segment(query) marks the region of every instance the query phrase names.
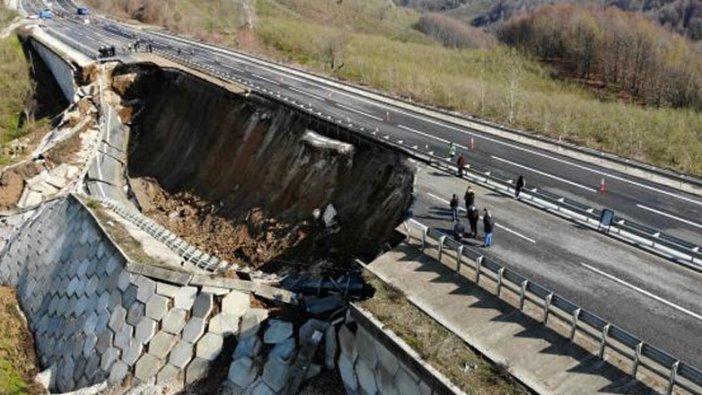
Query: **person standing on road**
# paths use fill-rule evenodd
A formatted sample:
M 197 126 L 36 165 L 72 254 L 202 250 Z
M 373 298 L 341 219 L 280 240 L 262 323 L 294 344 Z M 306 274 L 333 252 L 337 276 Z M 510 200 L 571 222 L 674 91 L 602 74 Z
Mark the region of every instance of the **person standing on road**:
M 472 205 L 468 208 L 468 212 L 467 216 L 470 228 L 470 232 L 472 237 L 477 239 L 478 225 L 479 217 L 479 213 L 476 207 Z
M 456 147 L 454 143 L 452 142 L 450 142 L 449 145 L 449 156 L 452 161 L 456 153 Z
M 464 199 L 466 210 L 467 210 L 472 206 L 474 206 L 475 194 L 470 185 L 469 185 L 466 190 L 464 195 Z
M 483 247 L 488 247 L 492 245 L 494 221 L 490 212 L 488 209 L 484 209 L 483 219 L 484 233 L 484 240 Z
M 458 205 L 459 203 L 458 198 L 456 194 L 453 194 L 452 198 L 450 202 L 450 205 L 452 217 L 453 222 L 458 221 Z
M 525 181 L 523 176 L 521 175 L 520 175 L 516 183 L 515 194 L 515 198 L 517 198 L 518 199 L 521 192 L 525 185 Z
M 458 175 L 458 177 L 462 177 L 463 172 L 466 162 L 463 153 L 460 153 L 457 161 Z

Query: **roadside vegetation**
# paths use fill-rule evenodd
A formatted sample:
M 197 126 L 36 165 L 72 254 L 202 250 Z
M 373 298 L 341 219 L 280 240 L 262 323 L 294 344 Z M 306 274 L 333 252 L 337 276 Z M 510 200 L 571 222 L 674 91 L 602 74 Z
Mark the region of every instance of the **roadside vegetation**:
M 36 136 L 47 129 L 49 120 L 41 120 L 25 119 L 24 112 L 26 106 L 33 93 L 34 88 L 29 73 L 29 67 L 20 43 L 15 34 L 11 34 L 6 37 L 0 39 L 0 165 L 6 165 L 21 157 L 15 154 L 22 150 L 20 146 L 29 145 Z M 0 31 L 7 27 L 17 15 L 15 12 L 0 6 Z M 11 147 L 13 140 L 19 139 L 27 137 L 25 142 L 17 142 Z
M 164 25 L 175 31 L 302 65 L 313 70 L 432 105 L 472 115 L 555 138 L 611 152 L 619 155 L 688 173 L 702 175 L 702 113 L 692 108 L 670 108 L 661 100 L 661 107 L 641 105 L 638 100 L 603 94 L 583 83 L 559 77 L 557 69 L 541 63 L 535 55 L 503 45 L 453 45 L 478 36 L 475 31 L 451 34 L 446 32 L 454 23 L 450 20 L 422 21 L 420 12 L 381 0 L 316 1 L 312 0 L 242 0 L 234 2 L 215 0 L 196 2 L 189 0 L 122 1 L 91 1 L 118 16 L 136 18 L 144 22 Z
M 456 385 L 468 394 L 528 394 L 529 392 L 512 378 L 507 367 L 494 365 L 486 361 L 463 341 L 408 301 L 402 292 L 384 283 L 369 272 L 364 272 L 363 277 L 376 291 L 373 297 L 360 302 L 361 307 L 369 311 L 389 329 L 400 337 L 426 361 L 452 381 Z
M 41 388 L 32 380 L 37 371 L 32 336 L 18 308 L 16 295 L 14 290 L 8 287 L 0 286 L 0 394 L 18 395 L 42 394 Z

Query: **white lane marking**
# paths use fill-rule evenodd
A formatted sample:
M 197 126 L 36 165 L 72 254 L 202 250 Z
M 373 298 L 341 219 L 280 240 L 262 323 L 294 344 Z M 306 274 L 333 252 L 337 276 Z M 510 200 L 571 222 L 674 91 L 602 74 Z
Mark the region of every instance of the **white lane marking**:
M 318 100 L 322 101 L 326 100 L 322 97 L 317 95 L 306 91 L 301 89 L 290 86 L 289 88 L 294 91 L 310 97 L 314 98 Z
M 616 277 L 600 270 L 585 263 L 580 262 L 582 266 L 611 280 L 616 282 L 659 302 L 660 302 L 701 321 L 702 321 L 702 316 L 665 299 L 650 292 L 640 288 Z
M 529 171 L 535 173 L 557 180 L 593 193 L 597 193 L 597 189 L 590 187 L 559 177 L 549 173 L 534 169 L 524 165 L 501 158 L 493 155 L 492 158 L 498 161 L 500 161 Z
M 436 136 L 434 136 L 410 127 L 402 125 L 398 125 L 399 128 L 421 135 L 434 140 L 442 142 L 446 144 L 450 144 L 450 141 Z M 469 151 L 469 147 L 459 144 L 453 144 L 458 148 L 464 149 Z M 429 153 L 433 155 L 433 151 Z
M 678 217 L 658 210 L 639 204 L 636 206 L 642 209 L 650 211 L 654 213 L 668 217 L 687 224 L 690 225 L 700 228 L 702 228 L 702 224 L 697 223 Z
M 498 223 L 495 223 L 495 226 L 500 228 L 521 238 L 534 244 L 536 244 L 536 241 L 522 234 L 504 226 Z M 430 192 L 426 193 L 433 198 L 446 204 L 450 204 L 450 202 Z M 466 212 L 467 210 L 459 206 L 457 211 Z M 482 219 L 482 216 L 479 218 Z
M 259 79 L 263 80 L 276 85 L 280 85 L 277 81 L 264 77 L 254 73 L 251 73 L 252 76 Z
M 382 122 L 384 120 L 381 118 L 376 116 L 348 106 L 346 106 L 342 104 L 337 103 L 336 105 L 339 107 L 356 113 Z

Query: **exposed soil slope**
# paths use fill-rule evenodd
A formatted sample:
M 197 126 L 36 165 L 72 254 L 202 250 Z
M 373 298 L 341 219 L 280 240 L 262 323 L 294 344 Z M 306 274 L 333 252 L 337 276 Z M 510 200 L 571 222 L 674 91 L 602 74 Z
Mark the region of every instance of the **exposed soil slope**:
M 411 199 L 413 171 L 401 154 L 376 145 L 356 146 L 327 138 L 307 128 L 307 120 L 282 106 L 253 95 L 243 97 L 184 74 L 152 68 L 141 70 L 140 76 L 125 94 L 125 102 L 139 99 L 130 139 L 128 171 L 131 178 L 141 178 L 142 182 L 135 183 L 140 201 L 146 210 L 193 242 L 230 258 L 237 257 L 258 265 L 272 261 L 307 260 L 311 258 L 347 258 L 370 252 L 376 252 L 400 221 Z M 333 204 L 339 215 L 340 230 L 332 231 L 311 215 L 317 208 L 323 213 L 328 204 Z

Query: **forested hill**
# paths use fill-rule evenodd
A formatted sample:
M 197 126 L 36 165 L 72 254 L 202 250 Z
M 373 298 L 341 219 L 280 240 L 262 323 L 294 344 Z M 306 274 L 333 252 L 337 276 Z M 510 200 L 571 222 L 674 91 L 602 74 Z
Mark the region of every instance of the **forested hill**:
M 702 0 L 554 0 L 501 0 L 497 1 L 483 0 L 394 0 L 397 4 L 421 10 L 434 12 L 440 11 L 471 25 L 481 27 L 489 26 L 506 20 L 520 13 L 532 11 L 542 5 L 550 5 L 560 3 L 570 3 L 579 5 L 612 6 L 627 11 L 641 13 L 648 18 L 693 40 L 702 40 Z

